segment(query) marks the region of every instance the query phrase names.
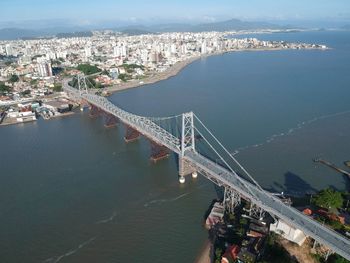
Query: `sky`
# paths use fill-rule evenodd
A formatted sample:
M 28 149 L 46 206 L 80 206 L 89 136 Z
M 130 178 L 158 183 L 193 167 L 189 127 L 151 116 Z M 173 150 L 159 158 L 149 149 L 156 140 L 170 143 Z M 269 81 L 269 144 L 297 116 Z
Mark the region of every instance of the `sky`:
M 108 20 L 130 22 L 142 22 L 155 23 L 163 21 L 176 22 L 204 22 L 221 21 L 226 19 L 235 18 L 246 20 L 266 20 L 270 21 L 277 20 L 329 20 L 350 21 L 350 0 L 171 0 L 93 0 L 0 0 L 0 22 L 11 21 L 41 20 L 58 19 L 67 19 L 81 25 L 86 25 Z

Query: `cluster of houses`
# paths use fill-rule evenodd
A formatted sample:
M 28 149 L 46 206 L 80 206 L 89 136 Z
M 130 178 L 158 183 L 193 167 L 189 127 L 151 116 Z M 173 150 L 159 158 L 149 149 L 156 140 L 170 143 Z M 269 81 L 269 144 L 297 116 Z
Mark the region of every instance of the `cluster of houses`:
M 207 229 L 214 230 L 215 234 L 215 240 L 213 244 L 215 248 L 216 243 L 224 244 L 224 248 L 221 260 L 222 263 L 235 262 L 241 263 L 256 262 L 261 259 L 264 253 L 268 236 L 270 232 L 274 232 L 282 236 L 286 239 L 300 246 L 303 244 L 307 237 L 301 230 L 294 228 L 281 220 L 275 221 L 271 217 L 260 218 L 256 218 L 249 213 L 249 209 L 241 208 L 231 215 L 237 217 L 236 223 L 232 223 L 232 218 L 229 220 L 223 204 L 215 201 L 205 223 Z M 232 234 L 241 231 L 239 239 L 232 239 Z

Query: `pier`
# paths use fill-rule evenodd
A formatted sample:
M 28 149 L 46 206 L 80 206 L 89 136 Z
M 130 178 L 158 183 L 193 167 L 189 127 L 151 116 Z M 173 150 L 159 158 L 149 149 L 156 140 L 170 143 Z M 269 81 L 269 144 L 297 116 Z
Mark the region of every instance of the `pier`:
M 343 174 L 349 177 L 350 180 L 350 172 L 344 170 L 336 166 L 328 161 L 324 160 L 325 159 L 315 158 L 313 161 L 316 163 L 320 163 L 325 165 L 337 171 L 338 172 Z

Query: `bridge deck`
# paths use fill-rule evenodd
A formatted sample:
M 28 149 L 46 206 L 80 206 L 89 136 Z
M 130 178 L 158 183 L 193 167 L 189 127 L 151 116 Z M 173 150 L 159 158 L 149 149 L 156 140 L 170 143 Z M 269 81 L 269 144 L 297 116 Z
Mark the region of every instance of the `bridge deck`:
M 267 212 L 281 219 L 290 225 L 303 231 L 307 235 L 315 239 L 320 243 L 325 245 L 342 256 L 350 260 L 350 240 L 344 237 L 338 233 L 305 215 L 296 209 L 283 203 L 282 201 L 265 191 L 261 191 L 260 189 L 248 182 L 242 182 L 243 179 L 239 178 L 236 174 L 231 172 L 196 152 L 187 152 L 186 157 L 190 162 L 198 168 L 199 172 L 201 172 L 211 180 L 217 182 L 221 185 L 230 187 L 252 201 Z
M 202 174 L 212 181 L 221 186 L 229 187 L 241 194 L 244 198 L 248 199 L 269 213 L 281 219 L 290 225 L 301 230 L 306 234 L 318 241 L 320 243 L 325 245 L 340 255 L 350 260 L 350 241 L 336 232 L 321 224 L 292 207 L 286 205 L 280 200 L 269 193 L 260 189 L 237 175 L 236 173 L 232 172 L 217 164 L 195 151 L 187 151 L 184 158 L 191 162 Z M 76 97 L 80 98 L 102 109 L 102 110 L 115 116 L 128 125 L 153 141 L 168 148 L 178 154 L 181 153 L 180 140 L 156 124 L 148 118 L 135 115 L 121 109 L 106 99 L 102 97 L 90 94 L 80 94 L 79 91 L 69 86 L 66 80 L 63 86 L 64 90 Z

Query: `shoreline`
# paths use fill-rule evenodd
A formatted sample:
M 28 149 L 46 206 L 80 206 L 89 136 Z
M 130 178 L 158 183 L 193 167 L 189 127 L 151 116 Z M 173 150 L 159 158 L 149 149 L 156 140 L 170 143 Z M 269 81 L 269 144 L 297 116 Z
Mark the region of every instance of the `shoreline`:
M 294 49 L 288 48 L 290 49 L 282 48 L 265 48 L 255 49 L 245 48 L 247 49 L 228 50 L 226 51 L 216 52 L 204 55 L 196 56 L 176 63 L 163 72 L 158 73 L 154 73 L 150 76 L 142 80 L 134 80 L 126 82 L 120 84 L 105 88 L 104 91 L 112 93 L 110 95 L 117 92 L 140 87 L 146 85 L 153 84 L 170 78 L 175 76 L 183 70 L 183 69 L 197 60 L 213 56 L 222 55 L 227 53 L 240 52 L 246 52 L 267 51 L 302 50 L 317 50 L 324 51 L 329 50 L 329 48 L 325 49 L 316 48 Z
M 212 263 L 213 261 L 213 253 L 212 249 L 213 247 L 212 243 L 208 240 L 206 240 L 204 244 L 194 262 L 195 263 Z

